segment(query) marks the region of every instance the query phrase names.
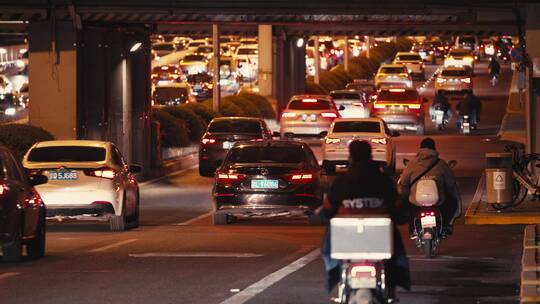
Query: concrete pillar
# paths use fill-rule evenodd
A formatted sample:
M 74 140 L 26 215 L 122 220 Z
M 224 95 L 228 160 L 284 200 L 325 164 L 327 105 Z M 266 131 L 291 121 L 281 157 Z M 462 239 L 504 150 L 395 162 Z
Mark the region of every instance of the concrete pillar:
M 220 104 L 220 57 L 220 44 L 219 39 L 220 35 L 219 32 L 219 28 L 217 24 L 212 25 L 213 56 L 212 73 L 213 71 L 213 107 L 214 111 L 219 112 Z
M 284 108 L 289 100 L 293 95 L 302 94 L 305 92 L 305 77 L 306 73 L 305 56 L 305 47 L 297 48 L 297 41 L 298 37 L 292 36 L 288 37 L 283 37 L 276 40 L 277 47 L 276 52 L 276 60 L 277 62 L 275 72 L 276 87 L 279 88 L 276 92 L 276 97 L 278 101 L 278 111 Z
M 29 96 L 32 101 L 29 111 L 29 124 L 49 130 L 57 139 L 75 139 L 77 135 L 77 110 L 76 106 L 77 92 L 77 66 L 76 35 L 71 22 L 60 22 L 55 25 L 56 32 L 51 34 L 51 25 L 47 22 L 30 22 L 29 27 L 29 63 L 32 68 L 29 71 L 29 80 L 31 84 L 29 92 Z
M 259 25 L 258 28 L 258 77 L 259 93 L 264 96 L 268 96 L 272 95 L 273 89 L 273 44 L 272 25 Z
M 320 82 L 320 59 L 319 42 L 319 38 L 318 36 L 314 36 L 314 50 L 313 54 L 314 58 L 314 83 L 319 84 Z
M 366 58 L 370 58 L 371 41 L 371 40 L 370 36 L 365 36 L 365 39 L 367 47 L 366 54 Z
M 348 37 L 346 35 L 344 38 L 345 43 L 344 50 L 344 68 L 345 72 L 349 73 L 349 57 L 350 57 Z
M 537 153 L 540 152 L 540 124 L 538 120 L 540 116 L 540 107 L 538 107 L 540 90 L 540 21 L 537 16 L 540 14 L 540 4 L 533 4 L 528 6 L 527 11 L 526 47 L 526 51 L 532 63 L 529 67 L 527 86 L 526 89 L 528 93 L 526 95 L 525 110 L 527 133 L 527 150 L 529 153 L 533 152 Z

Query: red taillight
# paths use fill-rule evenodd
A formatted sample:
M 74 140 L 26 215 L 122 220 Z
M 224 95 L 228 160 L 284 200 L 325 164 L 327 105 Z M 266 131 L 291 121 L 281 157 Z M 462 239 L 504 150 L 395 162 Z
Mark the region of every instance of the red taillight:
M 315 103 L 319 100 L 311 98 L 310 98 L 309 98 L 302 99 L 302 102 L 307 103 Z
M 466 83 L 471 83 L 471 78 L 465 78 L 461 79 L 461 82 Z
M 375 103 L 374 106 L 375 109 L 382 109 L 386 108 L 386 105 L 382 104 L 379 104 Z
M 208 144 L 213 144 L 217 141 L 215 139 L 211 138 L 203 138 L 201 141 L 201 143 L 205 145 Z
M 372 265 L 354 265 L 350 268 L 350 272 L 351 276 L 356 278 L 361 277 L 370 277 L 372 278 L 376 276 L 377 272 L 376 267 Z
M 325 112 L 321 113 L 321 116 L 325 118 L 336 118 L 338 117 L 336 113 L 332 112 Z
M 421 105 L 419 104 L 409 104 L 407 105 L 409 109 L 420 109 L 421 107 Z
M 217 179 L 219 183 L 232 184 L 232 183 L 244 180 L 246 177 L 246 175 L 242 174 L 222 173 L 217 173 Z
M 312 181 L 313 181 L 313 174 L 309 173 L 305 173 L 300 172 L 296 173 L 295 173 L 287 175 L 285 177 L 288 182 L 299 184 L 297 183 L 308 183 Z
M 163 66 L 162 65 L 161 70 L 167 70 L 170 68 L 167 66 Z
M 421 212 L 421 217 L 431 216 L 435 216 L 435 212 L 433 211 L 429 211 L 431 212 Z
M 375 138 L 371 139 L 371 142 L 375 144 L 379 144 L 386 145 L 388 142 L 386 138 Z
M 444 78 L 437 78 L 436 81 L 438 83 L 445 83 L 447 80 Z
M 87 170 L 86 169 L 85 174 L 89 176 L 104 178 L 109 179 L 114 179 L 116 175 L 116 171 L 110 168 L 101 168 L 99 169 L 91 170 Z
M 154 73 L 152 74 L 151 75 L 152 78 L 157 78 L 158 76 L 159 75 Z
M 1 185 L 0 186 L 0 196 L 5 194 L 6 192 L 7 194 L 8 188 L 6 185 L 3 184 Z
M 293 112 L 283 112 L 282 114 L 282 118 L 293 118 L 297 116 L 297 114 Z

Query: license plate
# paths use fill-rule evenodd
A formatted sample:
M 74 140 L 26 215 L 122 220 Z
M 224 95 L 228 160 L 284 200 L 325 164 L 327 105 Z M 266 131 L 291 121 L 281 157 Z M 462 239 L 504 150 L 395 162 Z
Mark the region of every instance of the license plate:
M 421 224 L 422 228 L 431 228 L 436 226 L 436 217 L 434 216 L 426 216 L 421 218 Z
M 303 114 L 302 117 L 303 121 L 316 121 L 316 115 L 312 114 L 311 115 Z
M 349 280 L 350 287 L 354 289 L 365 288 L 376 288 L 377 286 L 377 282 L 375 277 L 350 277 Z
M 50 171 L 49 174 L 49 180 L 77 180 L 78 178 L 78 173 L 77 171 L 67 170 L 58 170 L 56 171 Z
M 278 180 L 252 180 L 251 183 L 251 188 L 256 189 L 276 189 L 279 187 L 279 183 Z
M 223 149 L 228 149 L 232 148 L 232 147 L 234 143 L 232 142 L 227 141 L 223 142 Z

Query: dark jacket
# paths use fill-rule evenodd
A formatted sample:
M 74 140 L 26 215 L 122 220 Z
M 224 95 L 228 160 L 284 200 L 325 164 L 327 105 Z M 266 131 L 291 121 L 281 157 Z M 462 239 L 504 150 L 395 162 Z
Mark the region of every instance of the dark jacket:
M 500 65 L 495 58 L 492 58 L 488 66 L 489 71 L 490 75 L 495 75 L 500 73 Z
M 334 181 L 328 193 L 328 203 L 321 213 L 325 219 L 329 220 L 337 215 L 356 214 L 380 214 L 390 216 L 395 224 L 398 220 L 399 213 L 397 203 L 398 193 L 392 180 L 383 173 L 379 165 L 373 161 L 359 163 L 353 163 L 346 174 L 340 175 Z M 394 232 L 394 256 L 387 264 L 389 277 L 392 284 L 401 286 L 410 290 L 410 277 L 408 261 L 405 250 L 399 231 L 395 227 Z M 327 231 L 323 246 L 323 256 L 328 274 L 327 288 L 329 292 L 339 282 L 340 268 L 338 263 L 330 258 L 329 234 Z M 352 203 L 359 200 L 371 203 L 357 204 Z

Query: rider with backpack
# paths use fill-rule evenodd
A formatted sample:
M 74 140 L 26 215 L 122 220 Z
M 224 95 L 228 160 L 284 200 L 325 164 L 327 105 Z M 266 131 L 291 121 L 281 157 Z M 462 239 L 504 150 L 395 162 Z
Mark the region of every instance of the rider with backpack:
M 430 138 L 425 138 L 421 143 L 415 159 L 410 161 L 402 173 L 398 182 L 398 190 L 409 209 L 409 215 L 416 214 L 416 205 L 423 203 L 415 200 L 433 200 L 433 202 L 439 209 L 443 217 L 443 222 L 444 232 L 448 235 L 453 233 L 453 222 L 461 214 L 461 200 L 456 180 L 450 168 L 447 163 L 439 158 L 439 154 L 436 150 L 434 140 Z

